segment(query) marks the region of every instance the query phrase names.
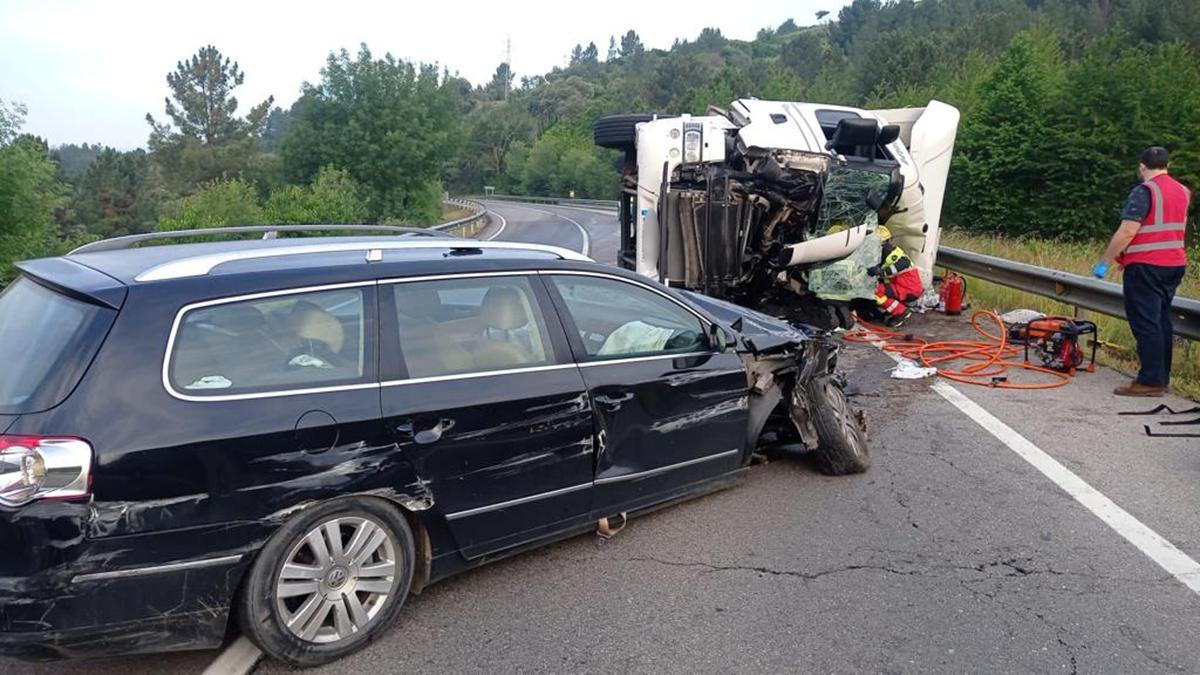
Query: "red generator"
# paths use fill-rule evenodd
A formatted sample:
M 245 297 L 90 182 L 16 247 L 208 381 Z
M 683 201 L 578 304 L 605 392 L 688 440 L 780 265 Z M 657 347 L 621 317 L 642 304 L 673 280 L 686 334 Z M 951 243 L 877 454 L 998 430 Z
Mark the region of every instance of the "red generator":
M 1025 324 L 1017 324 L 1009 327 L 1009 340 L 1016 344 L 1023 344 L 1025 349 L 1024 362 L 1030 364 L 1030 350 L 1035 353 L 1045 368 L 1074 375 L 1081 368 L 1094 373 L 1097 344 L 1097 328 L 1093 322 L 1067 317 L 1048 316 Z M 1091 336 L 1090 358 L 1085 366 L 1084 352 L 1079 343 L 1081 336 Z

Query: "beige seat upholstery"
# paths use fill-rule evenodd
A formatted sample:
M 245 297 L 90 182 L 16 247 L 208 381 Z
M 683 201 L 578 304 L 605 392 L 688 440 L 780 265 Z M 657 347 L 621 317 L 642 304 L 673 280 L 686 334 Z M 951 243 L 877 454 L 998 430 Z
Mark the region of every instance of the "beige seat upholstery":
M 482 317 L 487 327 L 503 331 L 509 331 L 524 327 L 528 322 L 528 315 L 522 300 L 520 292 L 515 288 L 503 286 L 499 286 L 489 289 L 483 300 L 481 309 Z
M 416 287 L 396 288 L 396 303 L 398 312 L 404 316 L 435 321 L 441 307 L 441 301 L 436 291 L 429 288 L 421 288 L 418 284 Z
M 410 377 L 426 377 L 457 373 L 468 372 L 474 369 L 475 360 L 469 352 L 454 339 L 441 333 L 439 325 L 432 323 L 402 323 L 400 328 L 401 336 L 401 343 Z
M 474 354 L 477 367 L 487 369 L 511 367 L 523 365 L 538 361 L 527 346 L 518 340 L 514 332 L 520 329 L 533 328 L 528 326 L 529 315 L 519 290 L 511 287 L 498 286 L 489 289 L 482 302 L 481 317 L 487 330 Z
M 396 296 L 401 344 L 409 376 L 416 378 L 468 372 L 474 369 L 474 359 L 450 329 L 449 322 L 439 323 L 437 318 L 442 306 L 440 298 L 435 290 L 414 285 L 399 285 L 396 290 Z
M 332 354 L 340 354 L 345 342 L 345 330 L 341 323 L 330 313 L 313 303 L 304 300 L 295 304 L 288 316 L 286 325 L 288 330 L 305 341 L 312 341 L 322 343 Z

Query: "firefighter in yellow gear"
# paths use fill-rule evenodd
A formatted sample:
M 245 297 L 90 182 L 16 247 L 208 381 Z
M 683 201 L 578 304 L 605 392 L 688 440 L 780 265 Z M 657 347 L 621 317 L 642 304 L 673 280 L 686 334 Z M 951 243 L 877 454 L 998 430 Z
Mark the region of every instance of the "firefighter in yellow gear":
M 912 314 L 906 304 L 920 298 L 924 290 L 919 271 L 905 251 L 893 241 L 890 229 L 885 226 L 879 226 L 877 231 L 882 241 L 882 257 L 879 269 L 879 282 L 876 289 L 876 304 L 888 325 L 894 327 L 902 325 Z

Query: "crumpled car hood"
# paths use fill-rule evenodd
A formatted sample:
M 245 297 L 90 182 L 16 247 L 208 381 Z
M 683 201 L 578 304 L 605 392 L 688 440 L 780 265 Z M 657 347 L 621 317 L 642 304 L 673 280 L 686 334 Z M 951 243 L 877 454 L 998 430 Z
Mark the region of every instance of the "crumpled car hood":
M 771 351 L 790 346 L 797 346 L 823 336 L 824 332 L 812 327 L 801 325 L 795 325 L 760 312 L 723 300 L 689 291 L 680 291 L 690 299 L 728 327 L 733 329 L 757 351 Z M 741 319 L 740 331 L 732 326 Z

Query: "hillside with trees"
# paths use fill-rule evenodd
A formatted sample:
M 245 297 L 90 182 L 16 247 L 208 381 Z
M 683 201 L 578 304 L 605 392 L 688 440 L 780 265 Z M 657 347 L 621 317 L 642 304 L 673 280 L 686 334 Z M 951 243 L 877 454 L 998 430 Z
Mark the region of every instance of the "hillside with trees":
M 232 56 L 207 45 L 166 72 L 164 109 L 149 114 L 146 150 L 120 151 L 94 144 L 54 146 L 20 132 L 26 110 L 17 102 L 0 102 L 0 261 L 48 253 L 91 239 L 145 231 L 255 223 L 430 222 L 439 218 L 441 192 L 476 193 L 486 185 L 508 193 L 612 198 L 618 188 L 614 154 L 592 145 L 590 123 L 600 115 L 618 112 L 698 113 L 741 96 L 815 101 L 873 107 L 920 105 L 935 97 L 964 111 L 948 196 L 947 223 L 976 232 L 1082 239 L 1100 237 L 1111 229 L 1124 194 L 1135 180 L 1136 152 L 1150 144 L 1164 144 L 1173 151 L 1175 173 L 1192 186 L 1200 185 L 1200 18 L 1190 0 L 856 0 L 829 19 L 805 27 L 795 20 L 761 30 L 753 40 L 729 40 L 717 26 L 663 50 L 645 47 L 635 30 L 611 38 L 604 49 L 593 43 L 574 47 L 568 65 L 544 74 L 518 76 L 501 63 L 489 82 L 473 84 L 447 70 L 376 54 L 365 45 L 355 52 L 336 50 L 290 109 L 275 106 L 272 98 L 246 107 L 235 95 L 247 77 Z

